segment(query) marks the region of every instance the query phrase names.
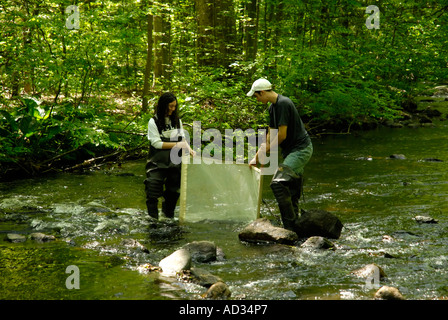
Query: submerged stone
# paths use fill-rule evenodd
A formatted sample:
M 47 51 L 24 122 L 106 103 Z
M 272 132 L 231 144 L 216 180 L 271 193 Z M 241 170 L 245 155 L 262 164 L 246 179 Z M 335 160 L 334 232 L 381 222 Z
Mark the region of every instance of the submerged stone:
M 195 262 L 204 263 L 214 261 L 216 261 L 217 257 L 217 247 L 213 242 L 209 241 L 196 241 L 189 243 L 182 247 L 189 251 L 191 255 L 192 260 Z
M 380 276 L 378 280 L 386 278 L 387 276 L 383 269 L 377 265 L 373 263 L 371 264 L 365 265 L 365 266 L 352 272 L 351 273 L 359 277 L 367 279 L 368 278 L 376 275 Z
M 13 233 L 8 233 L 5 238 L 5 240 L 13 243 L 17 243 L 24 242 L 26 241 L 26 237 L 24 235 Z
M 146 264 L 140 265 L 136 268 L 137 271 L 141 273 L 146 274 L 153 272 L 160 272 L 161 270 L 161 268 L 153 265 L 149 263 L 144 263 Z
M 389 159 L 396 159 L 405 160 L 406 158 L 406 156 L 402 154 L 393 154 L 389 156 Z
M 304 249 L 311 250 L 329 249 L 333 249 L 334 251 L 334 244 L 326 238 L 318 236 L 315 236 L 308 238 L 300 247 Z
M 385 286 L 383 286 L 375 293 L 374 298 L 378 300 L 405 300 L 405 299 L 401 293 L 397 288 L 393 287 Z
M 382 241 L 388 243 L 395 242 L 395 239 L 391 236 L 387 235 L 383 235 L 382 237 Z
M 123 239 L 120 244 L 128 248 L 132 248 L 137 249 L 143 252 L 148 253 L 149 253 L 149 251 L 146 247 L 136 240 L 134 239 L 128 238 L 130 239 Z
M 282 228 L 273 226 L 270 221 L 266 218 L 261 218 L 254 221 L 244 228 L 239 234 L 239 238 L 241 241 L 252 242 L 270 242 L 284 244 L 291 244 L 295 243 L 298 239 L 297 235 L 295 232 Z
M 164 221 L 159 221 L 155 219 L 150 219 L 149 230 L 148 229 L 149 234 L 149 238 L 154 242 L 163 242 L 167 241 L 172 242 L 172 241 L 181 239 L 183 237 L 184 231 L 182 227 L 175 221 L 170 219 L 162 220 Z
M 418 223 L 424 223 L 433 224 L 437 224 L 438 222 L 439 221 L 431 217 L 427 216 L 416 216 L 412 219 Z
M 426 158 L 422 160 L 425 162 L 443 162 L 443 160 L 435 158 Z
M 185 270 L 179 273 L 178 272 L 178 277 L 182 280 L 200 285 L 207 288 L 211 287 L 214 284 L 218 282 L 222 282 L 222 279 L 220 277 L 216 276 L 205 270 L 200 268 L 193 267 L 189 270 Z
M 203 296 L 205 299 L 218 300 L 226 300 L 230 298 L 231 296 L 231 292 L 227 285 L 223 282 L 217 282 L 211 286 Z
M 37 242 L 47 242 L 56 240 L 55 236 L 37 232 L 38 233 L 32 233 L 30 236 L 31 239 Z

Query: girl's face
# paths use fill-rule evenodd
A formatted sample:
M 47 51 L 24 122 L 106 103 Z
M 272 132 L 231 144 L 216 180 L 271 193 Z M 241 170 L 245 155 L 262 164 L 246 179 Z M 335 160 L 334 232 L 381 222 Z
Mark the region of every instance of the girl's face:
M 166 112 L 166 116 L 171 116 L 172 114 L 176 109 L 177 105 L 177 101 L 175 100 L 173 101 L 172 102 L 168 104 L 168 107 Z

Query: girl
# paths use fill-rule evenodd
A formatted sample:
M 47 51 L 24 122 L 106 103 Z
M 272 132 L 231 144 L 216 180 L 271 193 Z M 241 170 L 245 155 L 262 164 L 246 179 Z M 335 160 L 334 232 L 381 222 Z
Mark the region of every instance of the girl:
M 160 97 L 157 104 L 155 117 L 151 118 L 148 124 L 148 138 L 150 142 L 150 149 L 149 158 L 146 165 L 146 177 L 145 182 L 146 201 L 148 213 L 153 218 L 158 219 L 158 199 L 163 196 L 162 211 L 167 218 L 173 218 L 176 205 L 180 192 L 181 164 L 174 164 L 169 157 L 172 151 L 180 153 L 184 147 L 193 156 L 194 152 L 189 146 L 185 140 L 182 123 L 178 115 L 178 105 L 176 97 L 172 93 L 166 92 Z

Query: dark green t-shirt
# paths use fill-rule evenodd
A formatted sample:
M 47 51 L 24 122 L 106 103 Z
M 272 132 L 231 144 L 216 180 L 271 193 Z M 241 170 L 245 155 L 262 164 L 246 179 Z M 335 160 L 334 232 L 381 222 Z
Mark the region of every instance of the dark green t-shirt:
M 285 125 L 287 126 L 287 137 L 280 145 L 284 159 L 291 152 L 303 149 L 308 146 L 311 141 L 303 123 L 293 102 L 288 98 L 279 94 L 278 97 L 277 102 L 270 105 L 269 111 L 270 119 L 269 127 L 277 130 L 280 126 Z

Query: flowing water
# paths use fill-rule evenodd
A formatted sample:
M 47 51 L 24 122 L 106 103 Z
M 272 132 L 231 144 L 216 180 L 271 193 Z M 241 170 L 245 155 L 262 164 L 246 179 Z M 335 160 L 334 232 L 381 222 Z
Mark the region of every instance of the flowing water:
M 207 221 L 179 225 L 171 223 L 155 229 L 145 212 L 144 177 L 144 161 L 133 161 L 118 167 L 82 174 L 60 174 L 49 177 L 0 183 L 0 299 L 198 299 L 206 288 L 161 277 L 156 273 L 142 274 L 135 270 L 137 266 L 146 263 L 157 265 L 160 260 L 188 242 L 203 240 L 213 241 L 225 254 L 225 260 L 195 265 L 223 279 L 228 285 L 234 298 L 261 299 L 372 299 L 375 290 L 366 285 L 366 281 L 350 272 L 370 263 L 377 263 L 388 276 L 379 284 L 397 287 L 407 299 L 432 299 L 448 296 L 448 170 L 448 125 L 442 123 L 435 128 L 403 129 L 382 129 L 351 135 L 336 135 L 314 140 L 314 154 L 306 169 L 303 209 L 319 208 L 332 212 L 344 223 L 341 239 L 333 240 L 337 250 L 307 252 L 290 246 L 245 244 L 239 241 L 238 234 L 245 224 L 229 221 Z M 269 187 L 269 178 L 265 177 L 264 184 L 262 214 L 279 223 L 279 213 Z M 29 239 L 20 243 L 10 243 L 4 239 L 9 232 L 29 236 L 33 231 L 56 235 L 57 241 L 38 243 Z M 68 289 L 66 268 L 72 265 L 79 267 L 80 289 Z M 122 240 L 133 238 L 147 247 L 150 253 L 123 245 Z M 418 215 L 428 215 L 438 220 L 438 224 L 418 224 L 412 218 Z M 388 159 L 391 154 L 404 154 L 407 159 Z M 424 161 L 429 158 L 437 158 L 445 161 Z

